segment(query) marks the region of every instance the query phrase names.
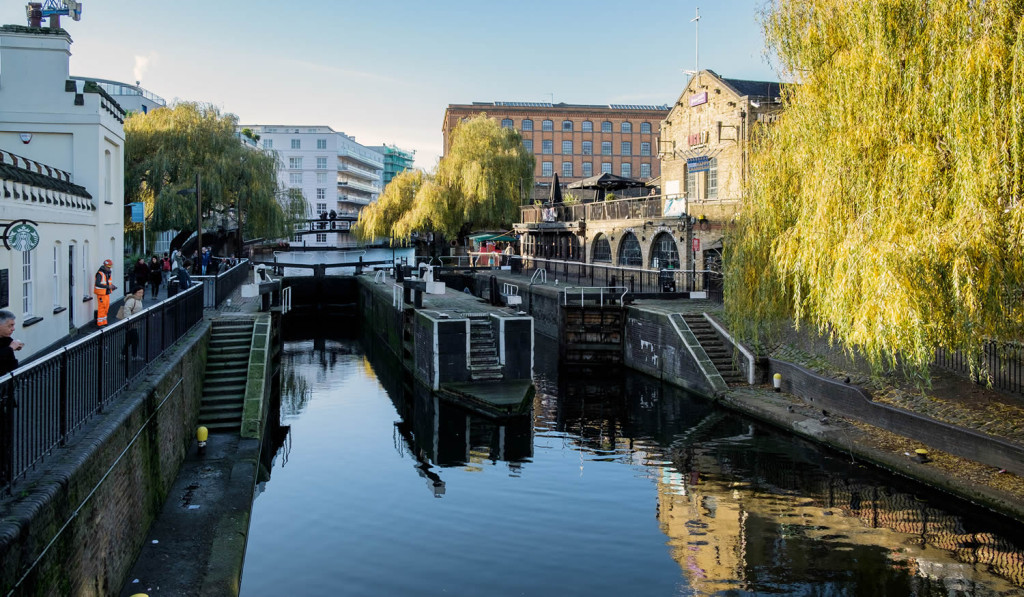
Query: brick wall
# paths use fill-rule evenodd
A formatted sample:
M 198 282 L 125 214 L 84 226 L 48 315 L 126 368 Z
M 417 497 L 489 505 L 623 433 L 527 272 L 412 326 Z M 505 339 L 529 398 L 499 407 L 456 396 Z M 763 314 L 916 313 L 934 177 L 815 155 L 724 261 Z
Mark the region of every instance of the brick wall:
M 200 403 L 210 325 L 205 321 L 177 345 L 169 354 L 152 365 L 154 371 L 73 437 L 69 444 L 47 459 L 39 470 L 14 489 L 17 493 L 6 501 L 0 531 L 0 594 L 6 595 L 25 571 L 29 574 L 14 594 L 21 595 L 117 595 L 142 545 L 146 530 L 159 512 L 180 465 L 194 441 L 194 427 Z M 55 542 L 44 555 L 43 550 L 55 536 Z M 28 569 L 42 553 L 39 563 Z

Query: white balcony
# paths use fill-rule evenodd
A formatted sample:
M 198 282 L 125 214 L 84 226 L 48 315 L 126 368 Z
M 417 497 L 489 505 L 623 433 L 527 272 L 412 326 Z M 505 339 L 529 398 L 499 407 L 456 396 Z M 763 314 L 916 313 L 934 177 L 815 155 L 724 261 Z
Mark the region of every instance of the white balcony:
M 364 182 L 350 179 L 348 180 L 338 180 L 338 187 L 339 195 L 346 194 L 345 191 L 349 189 L 353 189 L 373 194 L 379 194 L 381 190 L 380 186 L 366 183 Z
M 338 156 L 351 158 L 357 160 L 371 168 L 383 170 L 384 164 L 382 155 L 368 150 L 364 153 L 353 150 L 349 148 L 339 148 L 338 152 Z

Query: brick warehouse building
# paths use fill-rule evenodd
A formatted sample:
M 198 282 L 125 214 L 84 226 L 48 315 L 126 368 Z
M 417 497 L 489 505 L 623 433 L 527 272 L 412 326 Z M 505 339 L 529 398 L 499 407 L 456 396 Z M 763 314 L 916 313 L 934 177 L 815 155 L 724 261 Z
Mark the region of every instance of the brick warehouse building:
M 670 114 L 668 105 L 590 105 L 537 102 L 499 102 L 450 104 L 446 110 L 442 129 L 445 153 L 450 145 L 452 131 L 459 122 L 482 113 L 500 122 L 503 127 L 514 128 L 522 134 L 526 149 L 536 155 L 535 180 L 545 188 L 554 174 L 558 174 L 560 182 L 564 184 L 606 172 L 647 181 L 658 177 L 660 173 L 658 154 L 660 122 Z

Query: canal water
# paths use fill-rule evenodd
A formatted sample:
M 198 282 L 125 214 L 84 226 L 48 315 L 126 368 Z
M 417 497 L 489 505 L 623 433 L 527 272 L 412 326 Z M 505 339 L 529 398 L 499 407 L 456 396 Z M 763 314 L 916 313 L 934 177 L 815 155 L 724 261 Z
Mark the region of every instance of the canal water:
M 400 365 L 379 347 L 356 337 L 286 341 L 282 359 L 281 428 L 273 431 L 278 441 L 254 500 L 241 596 L 329 596 L 550 595 L 555 596 L 656 595 L 1024 595 L 1024 554 L 1017 524 L 976 510 L 744 418 L 644 376 L 625 373 L 605 377 L 561 375 L 551 366 L 558 349 L 538 339 L 537 392 L 530 415 L 499 422 L 483 419 L 404 384 Z

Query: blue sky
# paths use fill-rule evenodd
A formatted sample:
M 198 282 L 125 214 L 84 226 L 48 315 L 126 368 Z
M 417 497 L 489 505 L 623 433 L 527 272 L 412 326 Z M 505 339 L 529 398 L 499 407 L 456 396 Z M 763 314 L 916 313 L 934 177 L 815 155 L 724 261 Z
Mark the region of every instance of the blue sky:
M 386 143 L 417 151 L 417 167 L 432 168 L 442 149 L 441 125 L 446 105 L 476 101 L 547 101 L 594 104 L 621 103 L 672 104 L 688 78 L 683 69 L 694 69 L 694 13 L 700 5 L 700 68 L 711 68 L 725 77 L 766 80 L 779 78 L 765 56 L 759 14 L 766 0 L 723 0 L 705 5 L 693 0 L 630 3 L 601 0 L 524 0 L 519 2 L 394 0 L 387 2 L 322 1 L 308 2 L 209 0 L 83 0 L 83 20 L 61 22 L 72 36 L 71 74 L 132 82 L 140 79 L 142 86 L 167 99 L 197 100 L 211 103 L 251 124 L 329 125 L 367 145 Z M 6 0 L 0 11 L 0 23 L 25 24 L 24 2 Z

